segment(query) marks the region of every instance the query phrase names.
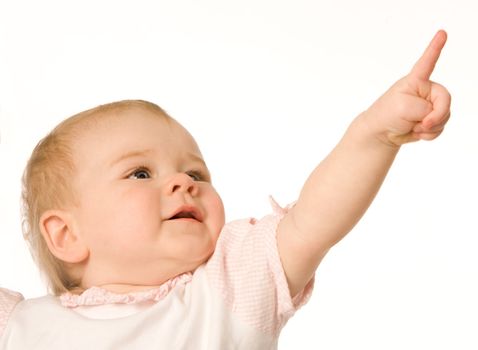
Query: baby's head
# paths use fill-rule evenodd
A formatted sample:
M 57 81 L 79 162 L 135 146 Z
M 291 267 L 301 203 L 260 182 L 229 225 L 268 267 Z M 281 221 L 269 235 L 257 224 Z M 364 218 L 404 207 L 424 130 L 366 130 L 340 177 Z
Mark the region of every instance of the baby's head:
M 154 287 L 179 274 L 194 270 L 211 256 L 224 221 L 224 211 L 221 199 L 211 184 L 210 175 L 196 142 L 184 128 L 156 105 L 143 101 L 120 101 L 85 111 L 62 122 L 36 146 L 28 163 L 23 177 L 24 233 L 36 261 L 48 280 L 50 289 L 55 295 L 67 291 L 79 292 L 92 286 L 101 286 L 113 291 L 123 292 Z

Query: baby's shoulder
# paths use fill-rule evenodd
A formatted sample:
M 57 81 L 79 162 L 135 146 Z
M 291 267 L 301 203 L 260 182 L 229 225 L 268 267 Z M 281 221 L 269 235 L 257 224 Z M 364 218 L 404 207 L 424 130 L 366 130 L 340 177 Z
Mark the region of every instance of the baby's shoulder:
M 9 318 L 13 310 L 18 303 L 25 298 L 20 293 L 9 290 L 8 289 L 0 288 L 0 336 L 1 336 Z
M 0 287 L 0 318 L 4 313 L 8 313 L 12 311 L 13 308 L 16 304 L 24 299 L 23 295 L 17 292 L 13 291 L 3 288 Z
M 269 197 L 270 207 L 271 205 L 271 211 L 264 216 L 258 219 L 254 217 L 248 217 L 231 221 L 225 224 L 222 231 L 224 232 L 241 235 L 245 232 L 252 231 L 260 231 L 271 227 L 275 229 L 278 223 L 287 213 L 295 204 L 296 202 L 291 203 L 285 207 L 281 207 L 273 198 L 274 197 Z

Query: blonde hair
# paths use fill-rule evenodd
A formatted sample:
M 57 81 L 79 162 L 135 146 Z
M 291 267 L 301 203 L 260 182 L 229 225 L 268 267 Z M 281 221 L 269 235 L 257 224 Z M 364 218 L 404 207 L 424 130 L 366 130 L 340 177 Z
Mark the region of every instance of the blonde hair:
M 151 102 L 140 100 L 124 100 L 103 105 L 84 111 L 65 120 L 58 125 L 36 145 L 26 166 L 22 180 L 22 227 L 24 236 L 28 244 L 32 255 L 47 283 L 49 291 L 56 295 L 79 288 L 80 279 L 73 276 L 67 271 L 70 265 L 56 258 L 50 251 L 40 231 L 40 216 L 49 209 L 61 209 L 68 205 L 75 205 L 76 196 L 70 184 L 75 172 L 75 167 L 72 157 L 71 140 L 86 129 L 89 123 L 99 120 L 102 116 L 115 114 L 134 108 L 146 109 L 167 119 L 171 119 L 164 110 Z

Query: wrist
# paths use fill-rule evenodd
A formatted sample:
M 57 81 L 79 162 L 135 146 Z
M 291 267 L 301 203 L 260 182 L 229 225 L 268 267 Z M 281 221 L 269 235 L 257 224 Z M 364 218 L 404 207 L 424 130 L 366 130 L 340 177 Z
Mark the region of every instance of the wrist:
M 395 142 L 392 133 L 382 128 L 377 127 L 375 121 L 376 119 L 368 109 L 360 114 L 355 118 L 351 124 L 350 128 L 353 129 L 353 133 L 363 142 L 371 145 L 375 147 L 383 147 L 391 150 L 397 152 L 400 148 L 402 142 Z

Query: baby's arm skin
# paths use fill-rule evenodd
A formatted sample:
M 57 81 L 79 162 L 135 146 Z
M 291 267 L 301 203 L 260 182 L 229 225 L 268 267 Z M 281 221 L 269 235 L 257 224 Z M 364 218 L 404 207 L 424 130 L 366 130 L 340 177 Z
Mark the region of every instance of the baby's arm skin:
M 419 140 L 431 140 L 440 135 L 450 115 L 450 95 L 444 87 L 429 80 L 447 37 L 445 31 L 439 31 L 409 74 L 397 82 L 368 109 L 357 117 L 351 124 L 342 139 L 329 155 L 317 166 L 305 183 L 296 204 L 279 224 L 277 234 L 279 252 L 292 297 L 302 290 L 311 278 L 322 259 L 330 248 L 344 237 L 354 226 L 366 211 L 379 189 L 402 144 Z

